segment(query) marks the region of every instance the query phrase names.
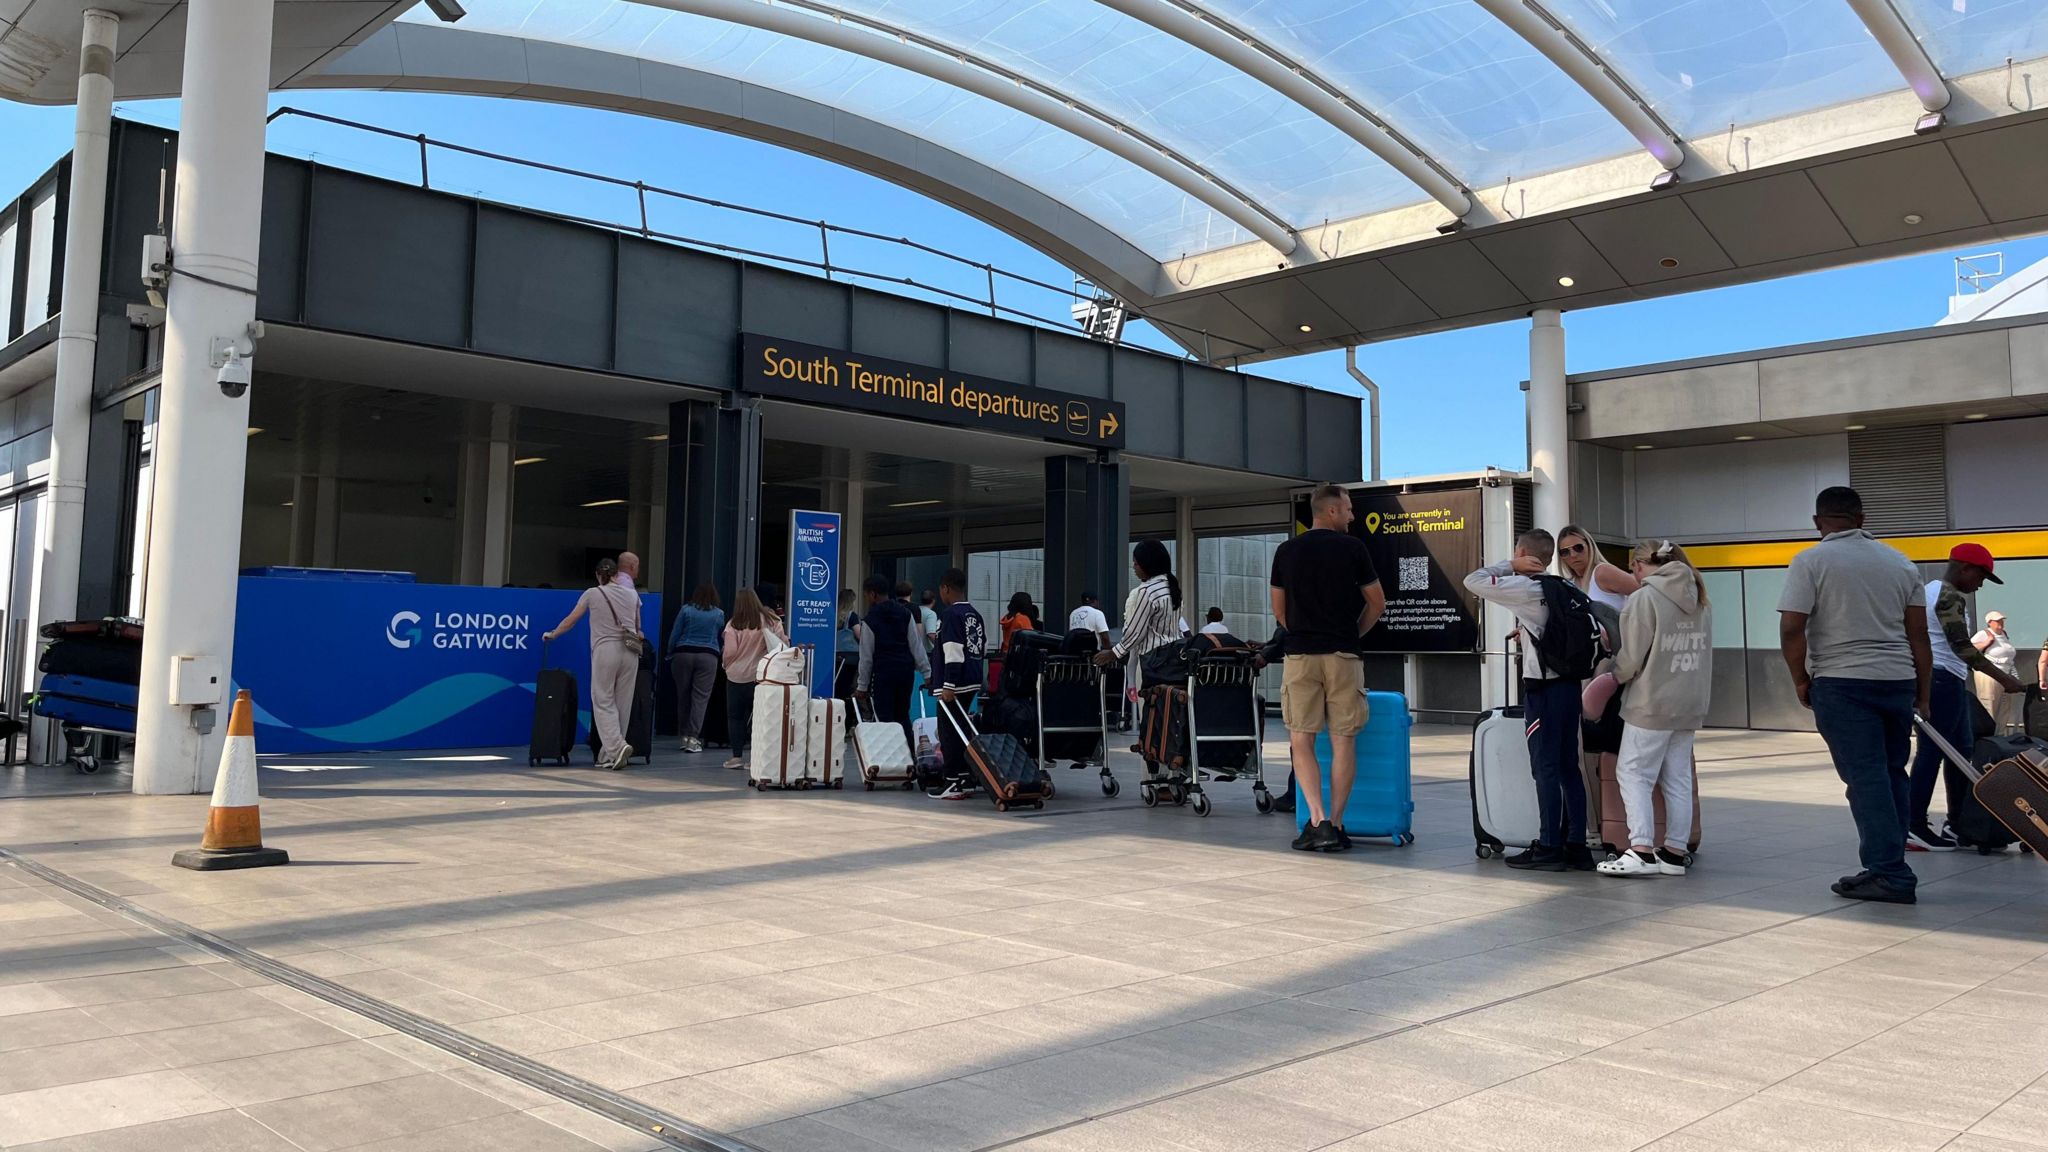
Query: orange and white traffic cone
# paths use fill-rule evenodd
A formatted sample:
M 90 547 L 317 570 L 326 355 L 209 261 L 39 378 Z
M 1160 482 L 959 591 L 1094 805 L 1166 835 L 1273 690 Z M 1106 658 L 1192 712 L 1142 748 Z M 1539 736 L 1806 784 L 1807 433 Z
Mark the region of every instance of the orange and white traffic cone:
M 235 697 L 201 847 L 174 853 L 173 865 L 196 870 L 226 870 L 286 864 L 289 856 L 283 850 L 263 847 L 261 840 L 257 767 L 250 692 L 241 689 Z

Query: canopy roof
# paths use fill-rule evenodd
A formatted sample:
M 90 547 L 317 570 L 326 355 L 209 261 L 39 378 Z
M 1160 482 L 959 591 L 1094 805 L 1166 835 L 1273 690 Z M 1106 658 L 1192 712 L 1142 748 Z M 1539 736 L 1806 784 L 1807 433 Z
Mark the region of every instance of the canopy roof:
M 1264 239 L 1285 253 L 1296 231 L 1430 201 L 1432 192 L 1402 167 L 1437 176 L 1447 217 L 1468 192 L 1647 150 L 1668 168 L 1694 143 L 1745 126 L 1908 88 L 1908 72 L 1888 56 L 1881 21 L 1893 18 L 1941 76 L 1957 76 L 2048 54 L 2048 4 L 2033 0 L 1573 0 L 1014 0 L 467 0 L 461 29 L 597 50 L 698 70 L 820 102 L 934 142 L 1058 198 L 1160 262 Z M 400 19 L 434 21 L 419 8 Z

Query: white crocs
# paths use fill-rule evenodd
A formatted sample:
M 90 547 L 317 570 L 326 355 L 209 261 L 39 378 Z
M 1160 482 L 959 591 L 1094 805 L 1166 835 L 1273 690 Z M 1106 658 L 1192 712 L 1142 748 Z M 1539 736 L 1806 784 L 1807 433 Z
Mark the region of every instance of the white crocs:
M 1604 875 L 1624 877 L 1649 877 L 1659 875 L 1661 870 L 1658 865 L 1645 860 L 1635 852 L 1631 850 L 1623 852 L 1614 859 L 1601 862 L 1596 866 L 1596 871 Z

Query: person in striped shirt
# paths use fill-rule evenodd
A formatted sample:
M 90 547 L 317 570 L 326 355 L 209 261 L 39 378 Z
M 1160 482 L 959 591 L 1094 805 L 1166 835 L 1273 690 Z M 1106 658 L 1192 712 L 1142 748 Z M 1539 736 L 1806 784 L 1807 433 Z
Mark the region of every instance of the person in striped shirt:
M 1143 675 L 1143 658 L 1158 647 L 1181 643 L 1180 614 L 1181 589 L 1171 569 L 1171 558 L 1162 542 L 1145 539 L 1133 548 L 1133 571 L 1140 583 L 1127 609 L 1121 640 L 1093 658 L 1098 665 L 1108 667 L 1136 659 L 1140 672 L 1140 688 L 1149 687 L 1154 682 Z

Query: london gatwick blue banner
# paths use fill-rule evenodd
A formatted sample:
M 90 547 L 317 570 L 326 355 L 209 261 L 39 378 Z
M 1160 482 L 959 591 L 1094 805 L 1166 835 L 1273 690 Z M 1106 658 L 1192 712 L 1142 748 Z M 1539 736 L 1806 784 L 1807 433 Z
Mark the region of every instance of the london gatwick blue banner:
M 787 628 L 792 645 L 813 645 L 811 693 L 815 697 L 830 697 L 833 693 L 836 636 L 839 624 L 837 605 L 841 557 L 841 517 L 837 513 L 797 510 L 791 512 L 790 527 Z
M 279 753 L 526 746 L 531 733 L 536 673 L 543 667 L 542 636 L 574 608 L 580 589 L 521 589 L 247 576 L 239 580 L 233 686 L 251 691 L 260 752 Z M 589 723 L 590 656 L 587 619 L 546 647 L 546 664 L 573 672 L 579 691 L 579 742 Z M 642 594 L 642 629 L 660 618 L 658 596 Z

